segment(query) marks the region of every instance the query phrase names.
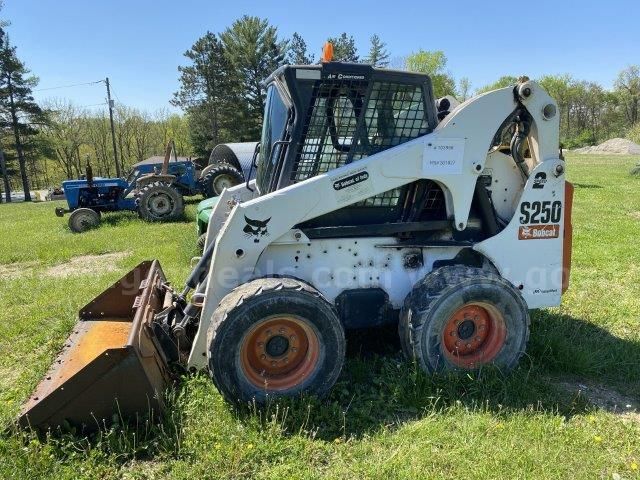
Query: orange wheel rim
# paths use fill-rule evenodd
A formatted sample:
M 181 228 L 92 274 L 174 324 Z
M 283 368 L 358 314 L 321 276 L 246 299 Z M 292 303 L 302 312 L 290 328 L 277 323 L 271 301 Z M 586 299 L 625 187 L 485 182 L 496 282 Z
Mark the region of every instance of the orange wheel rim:
M 272 390 L 284 390 L 292 388 L 300 384 L 311 374 L 318 364 L 319 354 L 319 341 L 317 335 L 310 325 L 304 319 L 291 315 L 270 317 L 254 326 L 245 336 L 242 342 L 240 356 L 242 370 L 249 381 L 257 387 Z
M 468 369 L 477 367 L 490 362 L 496 357 L 504 345 L 506 336 L 506 327 L 503 315 L 493 306 L 483 303 L 475 303 L 471 302 L 464 305 L 451 315 L 447 321 L 442 336 L 442 342 L 445 357 L 456 366 Z

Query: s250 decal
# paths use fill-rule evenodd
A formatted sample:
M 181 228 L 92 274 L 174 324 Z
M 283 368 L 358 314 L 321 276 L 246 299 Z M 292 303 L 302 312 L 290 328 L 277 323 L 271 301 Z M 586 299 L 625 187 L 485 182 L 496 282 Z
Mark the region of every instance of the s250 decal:
M 524 225 L 531 224 L 536 224 L 559 223 L 562 215 L 562 201 L 541 201 L 525 202 L 527 201 L 521 203 L 520 208 L 520 223 Z
M 562 201 L 534 201 L 532 202 L 522 202 L 520 208 L 520 221 L 521 225 L 518 231 L 518 240 L 532 240 L 558 238 L 560 231 L 560 221 L 562 214 Z

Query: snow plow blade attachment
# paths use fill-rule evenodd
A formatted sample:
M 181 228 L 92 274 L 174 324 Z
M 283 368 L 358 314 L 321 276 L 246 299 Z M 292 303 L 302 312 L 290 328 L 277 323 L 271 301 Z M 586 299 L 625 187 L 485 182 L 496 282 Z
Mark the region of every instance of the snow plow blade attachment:
M 113 418 L 141 416 L 158 416 L 163 408 L 163 394 L 171 379 L 167 361 L 153 332 L 152 322 L 155 314 L 163 308 L 165 277 L 159 264 L 156 260 L 142 263 L 80 310 L 78 321 L 51 368 L 22 409 L 18 420 L 20 425 L 40 430 L 75 427 L 84 430 L 96 430 L 112 423 Z

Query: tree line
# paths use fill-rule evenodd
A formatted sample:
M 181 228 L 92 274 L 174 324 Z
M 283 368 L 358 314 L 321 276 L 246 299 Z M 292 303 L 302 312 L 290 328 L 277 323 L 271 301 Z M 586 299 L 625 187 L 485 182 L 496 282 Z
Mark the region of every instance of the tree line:
M 258 140 L 260 136 L 266 91 L 262 82 L 275 70 L 285 64 L 314 64 L 320 60 L 308 47 L 302 35 L 296 32 L 288 39 L 279 35 L 277 27 L 258 17 L 244 16 L 219 33 L 207 32 L 184 53 L 184 64 L 178 67 L 179 87 L 170 100 L 183 114 L 160 111 L 153 114 L 118 104 L 115 109 L 115 132 L 118 157 L 124 172 L 134 163 L 155 154 L 160 154 L 169 138 L 174 138 L 179 156 L 206 156 L 217 143 Z M 108 177 L 115 175 L 115 163 L 107 110 L 90 111 L 63 100 L 57 100 L 41 105 L 34 101 L 32 93 L 39 81 L 18 58 L 15 46 L 10 44 L 5 23 L 0 23 L 0 167 L 5 195 L 12 189 L 22 189 L 29 198 L 28 190 L 58 185 L 64 178 L 76 178 L 84 172 L 86 163 L 90 162 L 96 175 Z M 630 66 L 619 73 L 612 89 L 567 75 L 547 75 L 537 79 L 558 103 L 561 116 L 561 139 L 565 147 L 572 148 L 595 143 L 616 136 L 626 136 L 640 142 L 640 66 Z M 403 57 L 392 57 L 385 43 L 377 33 L 371 36 L 365 53 L 361 54 L 352 35 L 343 33 L 326 39 L 334 45 L 334 60 L 363 63 L 430 74 L 436 98 L 450 94 L 464 101 L 473 94 L 472 82 L 466 77 L 456 79 L 447 68 L 447 58 L 444 52 L 419 49 Z M 478 93 L 514 84 L 517 79 L 515 72 L 474 90 Z

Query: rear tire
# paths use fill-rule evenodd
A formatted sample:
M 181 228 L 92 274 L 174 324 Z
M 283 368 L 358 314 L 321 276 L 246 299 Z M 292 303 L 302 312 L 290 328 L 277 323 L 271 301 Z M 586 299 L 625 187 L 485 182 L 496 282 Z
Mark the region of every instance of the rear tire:
M 243 174 L 231 165 L 222 163 L 213 167 L 204 174 L 201 179 L 202 187 L 205 198 L 209 198 L 221 195 L 225 188 L 229 188 L 233 186 L 241 184 L 244 180 Z
M 183 197 L 176 189 L 165 183 L 159 182 L 154 182 L 142 188 L 139 193 L 136 199 L 136 203 L 140 217 L 144 220 L 151 222 L 164 221 L 173 221 L 179 219 L 184 214 L 184 208 Z
M 206 233 L 204 233 L 200 235 L 197 240 L 196 245 L 199 251 L 204 251 L 204 249 L 206 242 Z
M 405 300 L 400 316 L 399 333 L 404 354 L 410 359 L 415 359 L 422 369 L 428 372 L 439 372 L 455 370 L 473 370 L 490 363 L 505 371 L 513 370 L 524 352 L 529 336 L 529 315 L 527 306 L 519 291 L 510 283 L 497 274 L 478 268 L 456 265 L 442 267 L 430 273 L 415 286 Z
M 87 208 L 79 208 L 70 213 L 68 222 L 69 228 L 75 233 L 81 233 L 90 229 L 98 226 L 100 222 L 100 214 L 94 210 Z
M 264 278 L 251 281 L 236 288 L 223 299 L 214 314 L 208 333 L 208 359 L 210 375 L 217 388 L 228 401 L 238 404 L 254 401 L 262 405 L 271 397 L 292 397 L 304 392 L 321 396 L 329 391 L 339 376 L 344 360 L 346 345 L 343 327 L 334 309 L 317 290 L 302 281 L 291 278 Z

